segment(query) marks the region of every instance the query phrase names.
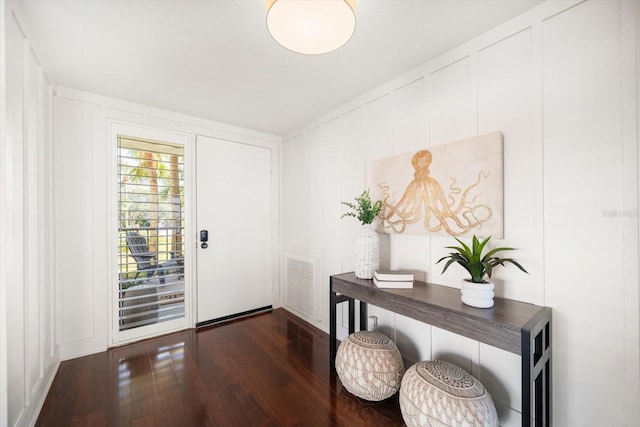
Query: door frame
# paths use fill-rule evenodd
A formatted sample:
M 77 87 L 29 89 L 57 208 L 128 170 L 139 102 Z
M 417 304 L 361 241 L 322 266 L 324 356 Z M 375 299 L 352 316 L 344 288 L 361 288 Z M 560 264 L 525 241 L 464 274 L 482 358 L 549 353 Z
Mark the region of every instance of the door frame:
M 194 264 L 193 259 L 195 255 L 193 234 L 195 217 L 194 201 L 195 193 L 195 139 L 193 134 L 116 120 L 108 120 L 109 144 L 109 168 L 110 172 L 109 187 L 109 235 L 107 240 L 110 244 L 110 275 L 107 286 L 106 295 L 110 302 L 109 318 L 108 347 L 116 346 L 189 328 L 193 326 L 195 293 L 194 284 Z M 123 331 L 119 331 L 118 322 L 119 300 L 116 284 L 118 280 L 118 238 L 114 231 L 118 227 L 117 204 L 117 155 L 118 135 L 122 135 L 177 144 L 184 146 L 184 183 L 185 187 L 184 200 L 185 222 L 184 241 L 185 259 L 184 263 L 185 283 L 185 315 L 183 319 L 177 319 Z

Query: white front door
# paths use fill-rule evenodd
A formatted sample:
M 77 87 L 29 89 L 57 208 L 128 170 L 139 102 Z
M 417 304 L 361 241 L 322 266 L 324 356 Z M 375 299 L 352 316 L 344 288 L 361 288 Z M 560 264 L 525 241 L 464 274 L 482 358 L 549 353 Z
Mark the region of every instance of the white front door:
M 260 310 L 272 305 L 271 262 L 271 149 L 239 143 L 198 135 L 196 147 L 197 169 L 196 190 L 198 246 L 197 251 L 197 323 L 201 325 Z

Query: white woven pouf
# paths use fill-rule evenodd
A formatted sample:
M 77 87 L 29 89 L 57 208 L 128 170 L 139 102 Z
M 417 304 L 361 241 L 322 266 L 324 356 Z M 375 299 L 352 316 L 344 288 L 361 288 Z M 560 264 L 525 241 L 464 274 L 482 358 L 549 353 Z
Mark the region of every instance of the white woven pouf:
M 371 331 L 359 331 L 348 336 L 339 346 L 336 357 L 336 371 L 344 387 L 351 393 L 363 399 L 371 401 L 378 401 L 386 399 L 396 393 L 400 387 L 401 379 L 404 372 L 404 366 L 401 354 L 393 341 L 382 333 Z
M 498 426 L 498 418 L 494 404 L 490 396 L 482 384 L 475 378 L 461 368 L 445 361 L 420 361 L 408 369 L 402 381 L 400 390 L 399 401 L 403 418 L 407 426 L 470 426 L 487 427 Z

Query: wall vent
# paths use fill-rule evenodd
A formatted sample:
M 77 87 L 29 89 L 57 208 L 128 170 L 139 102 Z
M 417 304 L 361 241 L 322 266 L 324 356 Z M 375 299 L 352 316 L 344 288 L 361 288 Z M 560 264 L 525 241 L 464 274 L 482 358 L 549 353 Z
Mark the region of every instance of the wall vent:
M 291 255 L 286 256 L 286 276 L 285 280 L 286 286 L 286 305 L 290 308 L 309 319 L 318 320 L 317 309 L 317 260 L 306 257 L 302 257 Z

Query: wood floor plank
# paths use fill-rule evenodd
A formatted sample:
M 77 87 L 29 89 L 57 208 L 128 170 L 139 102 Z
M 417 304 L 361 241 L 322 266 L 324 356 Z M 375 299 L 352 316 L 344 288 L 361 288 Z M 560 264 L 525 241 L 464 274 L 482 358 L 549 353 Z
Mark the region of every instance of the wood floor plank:
M 282 309 L 203 329 L 184 331 L 110 350 L 106 352 L 62 362 L 37 421 L 37 426 L 221 426 L 349 426 L 403 426 L 397 395 L 382 402 L 367 402 L 353 396 L 344 389 L 335 375 L 329 375 L 329 336 Z

